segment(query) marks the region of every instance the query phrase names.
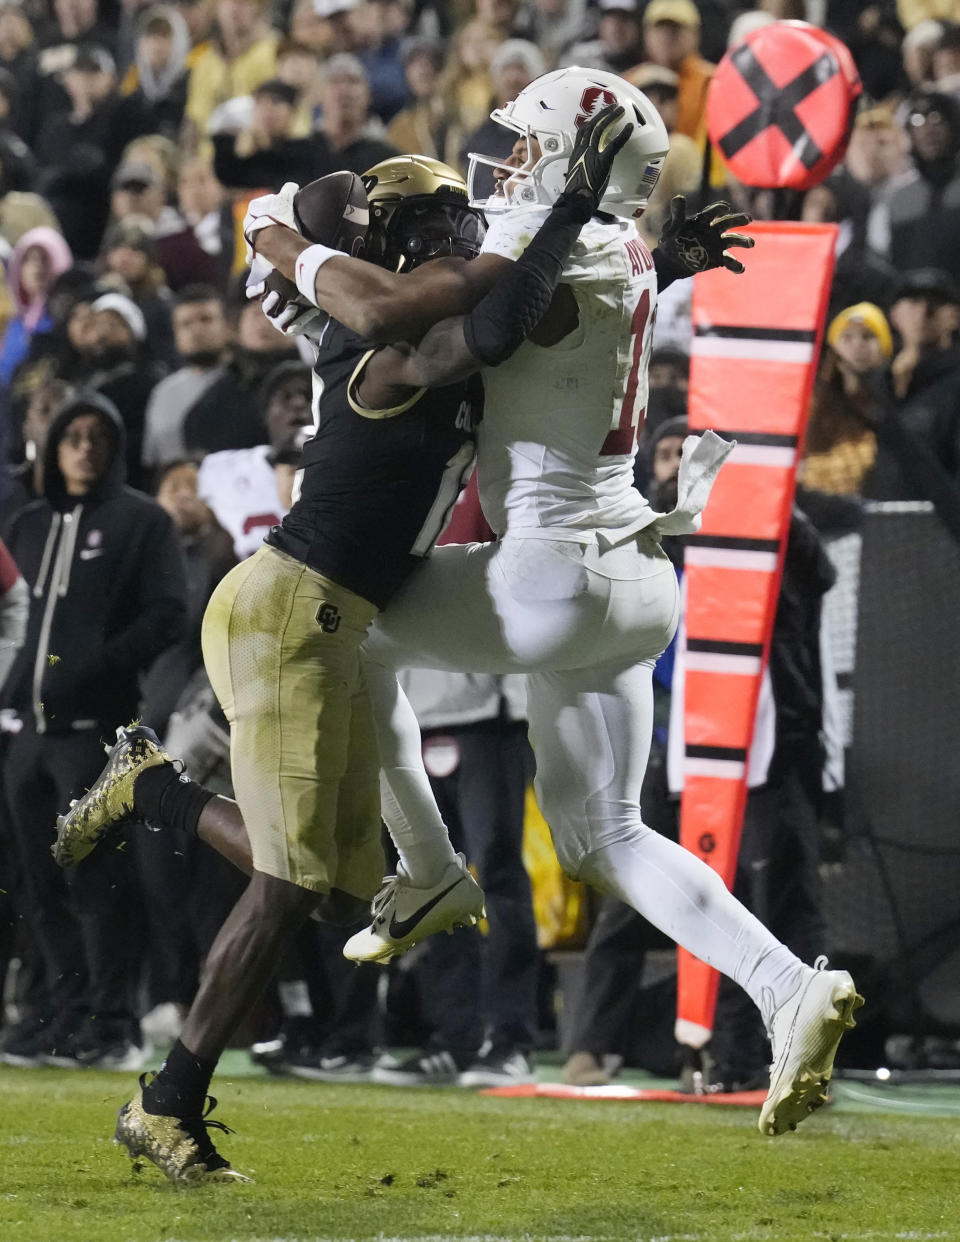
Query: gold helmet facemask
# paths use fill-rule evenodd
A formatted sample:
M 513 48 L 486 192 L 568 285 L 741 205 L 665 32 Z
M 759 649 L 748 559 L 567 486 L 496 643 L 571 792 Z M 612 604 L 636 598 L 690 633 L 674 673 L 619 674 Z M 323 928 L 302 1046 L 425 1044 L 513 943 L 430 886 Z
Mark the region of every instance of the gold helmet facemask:
M 363 258 L 394 271 L 408 271 L 430 259 L 445 256 L 475 257 L 479 252 L 486 230 L 483 212 L 469 205 L 466 184 L 457 172 L 442 162 L 423 156 L 399 156 L 380 162 L 362 176 L 370 207 L 370 223 Z

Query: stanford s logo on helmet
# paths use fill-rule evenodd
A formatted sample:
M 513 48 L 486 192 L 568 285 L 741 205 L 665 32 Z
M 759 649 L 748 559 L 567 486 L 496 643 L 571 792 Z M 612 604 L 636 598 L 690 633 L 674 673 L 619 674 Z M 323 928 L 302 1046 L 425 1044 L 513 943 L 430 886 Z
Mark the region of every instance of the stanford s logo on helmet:
M 575 120 L 575 124 L 578 129 L 605 107 L 617 104 L 617 100 L 613 93 L 605 88 L 598 86 L 589 86 L 584 89 L 580 102 L 580 108 Z
M 528 142 L 528 158 L 521 168 L 512 169 L 500 192 L 487 199 L 478 199 L 475 189 L 480 168 L 504 169 L 504 157 L 469 152 L 468 184 L 471 202 L 489 211 L 520 206 L 551 205 L 562 191 L 569 159 L 578 130 L 603 107 L 616 103 L 625 107 L 624 121 L 633 124 L 633 132 L 616 158 L 600 208 L 620 217 L 635 217 L 645 206 L 660 174 L 670 141 L 660 115 L 646 95 L 615 74 L 572 66 L 546 74 L 526 86 L 513 101 L 491 112 L 491 118 Z M 539 153 L 529 157 L 531 139 L 539 146 Z

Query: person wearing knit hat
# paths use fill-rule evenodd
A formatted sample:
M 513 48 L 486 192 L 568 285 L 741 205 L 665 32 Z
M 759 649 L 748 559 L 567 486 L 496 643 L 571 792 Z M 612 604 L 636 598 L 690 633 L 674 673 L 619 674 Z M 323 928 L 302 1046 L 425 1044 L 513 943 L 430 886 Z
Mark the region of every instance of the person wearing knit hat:
M 879 365 L 872 348 L 871 341 L 878 347 L 884 359 L 891 359 L 893 351 L 893 342 L 891 330 L 887 320 L 880 308 L 872 303 L 864 301 L 848 307 L 839 312 L 830 323 L 827 332 L 827 343 L 836 350 L 839 342 L 843 352 L 859 358 L 861 354 L 872 359 L 871 366 Z
M 128 330 L 134 341 L 141 343 L 145 341 L 147 335 L 145 319 L 139 308 L 131 299 L 118 292 L 109 292 L 100 296 L 92 303 L 91 310 L 96 314 L 110 312 L 121 320 Z
M 865 477 L 874 464 L 877 453 L 876 427 L 880 414 L 879 400 L 873 380 L 877 373 L 888 367 L 893 353 L 892 331 L 881 309 L 871 302 L 862 302 L 842 309 L 830 322 L 815 388 L 798 479 L 806 488 L 838 495 L 856 495 L 861 492 Z

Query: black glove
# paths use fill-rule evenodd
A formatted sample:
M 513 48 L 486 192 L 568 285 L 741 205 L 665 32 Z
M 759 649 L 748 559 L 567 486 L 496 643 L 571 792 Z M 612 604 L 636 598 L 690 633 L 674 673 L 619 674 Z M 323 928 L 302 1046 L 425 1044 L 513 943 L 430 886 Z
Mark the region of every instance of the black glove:
M 657 248 L 668 263 L 687 276 L 723 266 L 736 273 L 744 273 L 745 267 L 739 260 L 725 253 L 729 247 L 753 248 L 755 241 L 752 237 L 726 231 L 751 223 L 752 217 L 745 213 L 733 211 L 730 204 L 721 201 L 710 205 L 700 212 L 688 217 L 684 195 L 677 195 L 672 199 L 670 217 L 663 229 Z
M 608 182 L 615 157 L 628 140 L 634 129 L 632 124 L 623 125 L 615 134 L 618 123 L 624 115 L 624 107 L 617 105 L 609 105 L 594 116 L 579 130 L 570 156 L 562 198 L 569 202 L 573 201 L 585 212 L 584 219 L 588 219 L 598 208 Z

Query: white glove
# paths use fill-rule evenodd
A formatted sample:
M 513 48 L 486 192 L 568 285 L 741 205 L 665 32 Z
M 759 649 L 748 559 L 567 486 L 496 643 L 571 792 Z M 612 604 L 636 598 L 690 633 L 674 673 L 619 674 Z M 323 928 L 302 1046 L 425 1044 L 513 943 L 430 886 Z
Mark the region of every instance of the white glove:
M 256 254 L 252 260 L 245 284 L 245 300 L 253 300 L 262 297 L 266 290 L 266 279 L 272 271 L 276 270 L 272 264 L 262 256 Z
M 276 289 L 267 293 L 266 279 L 276 268 L 261 256 L 255 256 L 245 285 L 245 295 L 248 300 L 260 299 L 262 311 L 274 327 L 287 337 L 295 337 L 308 333 L 311 329 L 318 330 L 327 317 L 326 313 L 299 297 L 286 300 Z
M 288 337 L 316 334 L 328 317 L 327 313 L 315 307 L 299 300 L 285 301 L 278 292 L 274 291 L 267 295 L 261 304 L 261 308 L 271 324 Z
M 293 208 L 293 199 L 299 188 L 296 182 L 286 182 L 278 193 L 261 196 L 250 201 L 243 223 L 243 232 L 247 245 L 247 263 L 251 262 L 255 254 L 254 238 L 256 233 L 264 228 L 279 225 L 297 231 Z

